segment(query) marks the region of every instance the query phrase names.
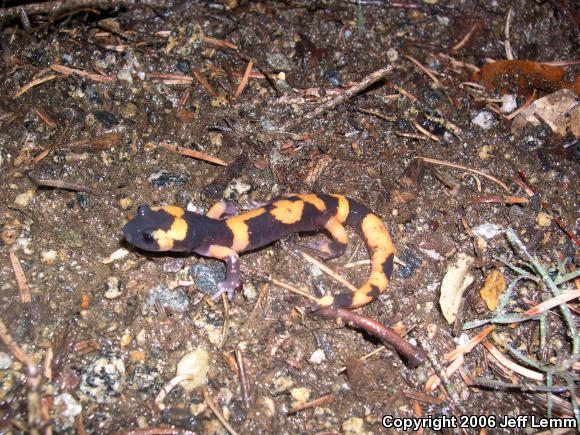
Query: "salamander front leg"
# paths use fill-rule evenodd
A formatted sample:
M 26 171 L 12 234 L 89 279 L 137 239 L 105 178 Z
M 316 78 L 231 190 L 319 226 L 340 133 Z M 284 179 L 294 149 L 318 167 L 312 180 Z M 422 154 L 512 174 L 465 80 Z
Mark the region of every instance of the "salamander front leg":
M 226 280 L 218 284 L 218 290 L 212 297 L 214 300 L 220 297 L 222 293 L 226 292 L 231 301 L 233 298 L 235 289 L 240 285 L 240 263 L 238 254 L 230 248 L 218 245 L 210 245 L 208 252 L 210 256 L 225 262 L 226 266 Z
M 236 216 L 238 213 L 235 204 L 231 202 L 227 201 L 219 201 L 212 206 L 206 214 L 207 217 L 214 219 L 220 219 L 225 217 Z

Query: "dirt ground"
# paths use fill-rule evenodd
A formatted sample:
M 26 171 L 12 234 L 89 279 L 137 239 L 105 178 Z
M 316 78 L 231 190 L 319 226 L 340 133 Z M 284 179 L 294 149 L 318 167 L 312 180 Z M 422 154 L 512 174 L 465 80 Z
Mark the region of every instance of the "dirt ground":
M 465 323 L 506 314 L 518 315 L 554 295 L 548 282 L 577 269 L 578 257 L 578 111 L 563 113 L 564 135 L 545 122 L 514 124 L 510 112 L 577 82 L 578 65 L 558 65 L 564 76 L 539 82 L 520 72 L 504 71 L 499 84 L 489 84 L 477 69 L 512 52 L 515 59 L 543 62 L 579 60 L 579 10 L 573 1 L 297 1 L 263 2 L 228 1 L 102 2 L 84 0 L 68 8 L 57 2 L 26 5 L 19 13 L 10 2 L 0 12 L 2 18 L 0 84 L 0 327 L 0 433 L 144 433 L 382 433 L 382 417 L 426 419 L 433 425 L 455 417 L 460 424 L 487 426 L 493 432 L 528 433 L 547 429 L 527 422 L 500 429 L 500 421 L 517 416 L 580 418 L 577 407 L 579 355 L 572 341 L 579 306 L 569 301 L 534 320 L 463 330 Z M 210 300 L 225 270 L 221 262 L 192 255 L 148 254 L 124 243 L 121 230 L 140 204 L 172 204 L 202 213 L 223 197 L 245 211 L 278 195 L 289 193 L 342 193 L 367 205 L 383 218 L 395 242 L 398 260 L 386 293 L 357 312 L 393 328 L 428 355 L 418 368 L 405 363 L 398 353 L 366 331 L 310 314 L 311 300 L 277 286 L 280 281 L 317 296 L 346 290 L 318 267 L 294 254 L 309 239 L 325 239 L 324 233 L 306 234 L 242 255 L 243 287 L 230 302 Z M 326 264 L 357 286 L 369 275 L 368 254 L 357 234 L 352 229 L 346 254 Z M 444 317 L 439 303 L 443 279 L 460 258 L 468 258 L 451 324 Z M 493 313 L 479 293 L 491 274 L 511 285 L 502 313 Z M 464 355 L 460 370 L 445 377 L 449 352 L 483 331 L 489 336 Z M 200 385 L 167 387 L 184 355 L 191 361 Z M 531 256 L 513 247 L 503 233 L 512 227 Z M 551 270 L 543 278 L 531 263 L 532 256 Z M 577 289 L 577 279 L 558 285 L 560 291 Z M 576 110 L 578 99 L 570 89 L 567 94 Z M 212 406 L 232 427 L 224 428 Z M 453 168 L 418 156 L 461 166 Z M 501 112 L 510 100 L 515 107 Z M 443 386 L 432 385 L 442 375 Z

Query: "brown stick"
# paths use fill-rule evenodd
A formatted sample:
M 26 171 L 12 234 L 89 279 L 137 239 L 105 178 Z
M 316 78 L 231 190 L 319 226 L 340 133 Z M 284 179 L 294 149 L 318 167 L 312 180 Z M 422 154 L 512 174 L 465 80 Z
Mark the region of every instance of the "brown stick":
M 417 348 L 402 338 L 391 328 L 387 327 L 376 321 L 370 318 L 345 309 L 323 308 L 312 313 L 327 318 L 340 318 L 346 322 L 350 322 L 376 336 L 383 342 L 392 346 L 401 354 L 406 358 L 409 363 L 414 366 L 418 366 L 424 362 L 425 356 L 423 350 Z
M 378 81 L 380 81 L 392 72 L 394 66 L 390 65 L 372 73 L 364 79 L 333 99 L 326 102 L 321 105 L 316 109 L 304 115 L 302 119 L 312 119 L 317 117 L 330 110 L 349 99 Z

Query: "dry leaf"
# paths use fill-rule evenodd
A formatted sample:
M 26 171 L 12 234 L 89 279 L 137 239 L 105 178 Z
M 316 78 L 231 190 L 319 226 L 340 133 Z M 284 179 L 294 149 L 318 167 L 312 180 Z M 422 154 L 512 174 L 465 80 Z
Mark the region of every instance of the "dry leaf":
M 473 283 L 474 278 L 469 271 L 475 259 L 463 253 L 459 253 L 454 264 L 449 266 L 448 270 L 443 279 L 441 286 L 441 290 L 439 302 L 443 315 L 449 324 L 454 323 L 461 301 L 464 291 Z
M 480 295 L 482 299 L 486 302 L 487 307 L 490 311 L 494 311 L 497 307 L 499 303 L 499 299 L 505 290 L 506 286 L 505 279 L 502 273 L 498 270 L 493 270 L 487 277 L 484 286 L 480 290 Z

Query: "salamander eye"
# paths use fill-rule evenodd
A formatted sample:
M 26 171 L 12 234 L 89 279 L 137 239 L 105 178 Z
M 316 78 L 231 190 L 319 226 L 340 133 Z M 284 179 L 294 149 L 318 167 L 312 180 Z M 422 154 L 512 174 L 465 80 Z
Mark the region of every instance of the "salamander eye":
M 151 231 L 147 230 L 145 231 L 143 231 L 142 235 L 144 240 L 149 243 L 151 243 L 155 241 L 154 237 Z
M 146 205 L 142 205 L 137 208 L 137 216 L 141 216 L 141 217 L 145 216 L 150 209 L 150 207 Z

